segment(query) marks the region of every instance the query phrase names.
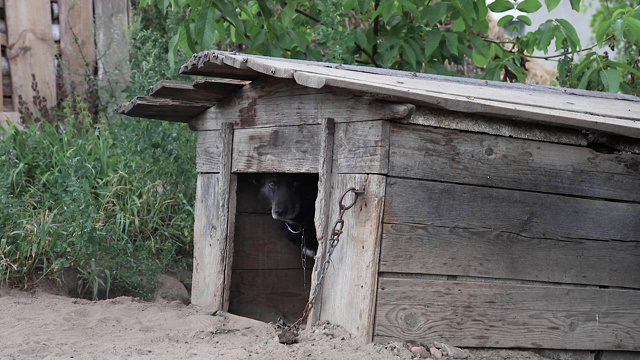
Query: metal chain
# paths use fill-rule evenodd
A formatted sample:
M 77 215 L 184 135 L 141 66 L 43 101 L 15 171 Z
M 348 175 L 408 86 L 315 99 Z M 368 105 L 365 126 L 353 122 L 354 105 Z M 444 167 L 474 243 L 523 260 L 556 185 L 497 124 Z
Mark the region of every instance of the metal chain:
M 346 211 L 352 208 L 355 204 L 359 195 L 361 195 L 365 191 L 354 188 L 350 188 L 343 194 L 339 201 L 339 212 L 338 219 L 334 224 L 330 239 L 328 240 L 329 248 L 328 246 L 327 254 L 320 271 L 316 285 L 306 305 L 300 318 L 293 324 L 289 326 L 289 330 L 296 330 L 307 317 L 315 302 L 321 288 L 328 269 L 331 262 L 331 257 L 340 240 L 340 237 L 343 232 L 344 222 L 343 217 Z M 345 206 L 344 199 L 350 193 L 354 193 L 353 201 Z

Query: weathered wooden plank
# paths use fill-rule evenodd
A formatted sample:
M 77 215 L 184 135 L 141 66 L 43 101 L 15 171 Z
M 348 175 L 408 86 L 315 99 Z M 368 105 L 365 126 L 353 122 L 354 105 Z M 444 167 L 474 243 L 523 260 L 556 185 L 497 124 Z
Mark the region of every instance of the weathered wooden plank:
M 316 210 L 314 220 L 316 231 L 316 235 L 318 242 L 318 248 L 315 260 L 318 265 L 313 268 L 311 287 L 311 295 L 315 292 L 317 287 L 320 286 L 319 282 L 322 276 L 322 272 L 323 264 L 326 258 L 327 245 L 329 237 L 329 231 L 330 221 L 329 217 L 330 205 L 330 201 L 325 200 L 331 198 L 333 152 L 335 139 L 335 123 L 333 119 L 324 119 L 321 126 L 320 151 L 318 170 L 319 179 L 318 186 L 318 192 L 316 200 Z M 322 307 L 322 292 L 318 291 L 316 298 L 308 315 L 307 322 L 308 327 L 314 324 L 320 319 L 320 311 Z
M 291 81 L 269 78 L 265 78 L 253 82 L 242 89 L 232 98 L 218 104 L 193 120 L 190 125 L 193 130 L 211 130 L 219 128 L 220 121 L 233 121 L 236 128 L 279 126 L 307 124 L 320 124 L 324 118 L 332 118 L 337 123 L 343 122 L 390 119 L 404 119 L 411 116 L 415 109 L 413 105 L 384 102 L 371 98 L 365 98 L 347 94 L 334 93 L 327 90 L 318 90 L 306 88 L 298 85 Z
M 207 90 L 223 92 L 221 89 L 226 89 L 228 93 L 232 93 L 240 89 L 246 85 L 252 82 L 247 80 L 228 79 L 222 78 L 204 79 L 197 79 L 192 82 L 193 88 L 201 90 Z
M 233 172 L 317 172 L 318 164 L 320 125 L 308 125 L 304 126 L 295 126 L 247 129 L 235 129 L 235 142 L 233 150 Z
M 278 318 L 282 318 L 289 323 L 292 323 L 300 317 L 307 300 L 304 288 L 305 280 L 302 268 L 281 270 L 234 270 L 232 276 L 229 312 L 234 314 L 268 322 L 277 322 Z M 311 272 L 307 271 L 306 283 L 309 284 Z
M 233 268 L 246 270 L 267 269 L 302 269 L 300 250 L 299 246 L 287 240 L 282 231 L 281 223 L 273 219 L 270 214 L 237 213 L 236 218 L 234 255 Z M 309 259 L 307 263 L 307 272 L 311 272 L 313 261 Z
M 383 230 L 383 234 L 380 265 L 380 272 L 465 276 L 561 283 L 623 287 L 640 289 L 640 243 L 636 242 L 580 240 L 564 241 L 525 237 L 512 233 L 489 229 L 471 229 L 463 227 L 445 227 L 408 224 L 385 224 Z
M 196 161 L 196 170 L 200 173 L 215 173 L 220 171 L 220 155 L 222 150 L 221 133 L 218 129 L 218 131 L 203 131 L 197 132 Z
M 191 299 L 192 303 L 212 311 L 223 310 L 224 299 L 223 294 L 225 286 L 225 259 L 226 236 L 220 232 L 220 224 L 222 220 L 222 211 L 221 207 L 223 194 L 219 192 L 220 174 L 199 174 L 197 178 L 196 199 L 194 210 L 194 255 Z
M 637 115 L 640 111 L 640 100 L 606 98 L 599 96 L 590 96 L 585 93 L 562 93 L 545 87 L 527 86 L 489 86 L 488 82 L 466 82 L 449 80 L 445 77 L 431 77 L 427 79 L 405 72 L 402 77 L 363 71 L 354 71 L 353 66 L 347 70 L 339 66 L 319 65 L 311 62 L 297 62 L 265 57 L 220 52 L 219 54 L 228 65 L 252 69 L 265 74 L 286 78 L 294 77 L 299 83 L 312 82 L 305 85 L 314 87 L 334 86 L 333 80 L 342 79 L 355 86 L 391 86 L 404 89 L 407 93 L 428 92 L 465 98 L 470 101 L 482 99 L 502 102 L 504 108 L 525 104 L 532 104 L 538 107 L 552 109 L 568 109 L 575 112 L 597 114 L 602 116 L 622 119 L 639 120 Z M 621 107 L 614 109 L 607 109 L 611 104 L 610 100 Z M 477 91 L 481 87 L 491 88 L 491 91 Z
M 326 86 L 387 96 L 397 101 L 410 102 L 416 105 L 432 106 L 449 110 L 497 116 L 514 120 L 600 131 L 631 137 L 640 138 L 640 122 L 636 114 L 640 113 L 640 102 L 572 95 L 563 95 L 561 102 L 556 102 L 550 107 L 546 106 L 546 100 L 555 97 L 549 94 L 537 95 L 526 91 L 510 91 L 506 98 L 501 98 L 494 96 L 498 89 L 491 87 L 484 88 L 474 85 L 465 85 L 465 91 L 449 92 L 457 87 L 441 82 L 429 82 L 403 78 L 399 79 L 381 77 L 380 82 L 367 78 L 356 79 L 363 75 L 348 71 L 337 76 L 321 75 L 310 73 L 308 77 L 314 79 L 310 84 L 320 88 Z M 596 107 L 591 101 L 601 104 L 600 108 L 605 111 L 593 112 Z M 493 94 L 490 98 L 478 97 L 483 94 Z M 505 99 L 519 99 L 515 104 Z M 302 72 L 296 72 L 296 80 L 301 76 Z M 617 109 L 611 112 L 605 110 L 612 107 Z M 434 88 L 428 89 L 419 85 L 424 85 Z M 463 95 L 458 93 L 473 94 Z
M 387 202 L 384 219 L 385 223 L 408 223 L 450 228 L 464 227 L 470 230 L 490 229 L 498 233 L 511 233 L 522 237 L 573 241 L 582 239 L 632 241 L 640 241 L 640 204 L 577 198 L 558 195 L 535 193 L 521 191 L 393 178 L 389 178 L 387 185 Z
M 372 340 L 376 292 L 381 232 L 381 224 L 385 195 L 385 177 L 381 175 L 341 174 L 333 174 L 332 187 L 330 202 L 329 225 L 332 227 L 339 213 L 339 201 L 347 189 L 354 187 L 358 189 L 365 189 L 365 193 L 359 196 L 354 206 L 344 214 L 344 222 L 343 233 L 331 259 L 322 288 L 322 301 L 319 318 L 342 326 L 348 331 L 366 341 Z M 345 206 L 351 202 L 352 195 L 346 195 Z
M 599 350 L 640 350 L 640 291 L 565 287 L 555 287 L 410 279 L 396 279 L 380 277 L 376 318 L 375 340 L 381 342 L 400 339 L 424 342 L 443 341 L 454 346 L 469 347 L 490 347 L 545 348 Z
M 254 80 L 263 75 L 254 70 L 244 67 L 240 69 L 226 64 L 223 61 L 223 57 L 218 55 L 218 53 L 213 51 L 206 51 L 200 53 L 194 54 L 188 62 L 181 67 L 180 72 L 182 74 L 193 75 L 202 75 L 229 78 L 243 80 Z
M 95 68 L 96 58 L 94 27 L 93 4 L 93 0 L 60 0 L 58 3 L 59 8 L 60 30 L 60 51 L 62 63 L 63 79 L 65 87 L 67 91 L 74 90 L 81 92 L 87 89 L 88 84 L 86 80 L 88 76 L 93 76 Z
M 100 94 L 101 100 L 104 104 L 115 103 L 121 103 L 125 98 L 124 90 L 129 83 L 130 65 L 129 67 L 130 58 L 126 30 L 127 32 L 131 12 L 129 0 L 94 0 L 94 14 L 96 37 L 96 50 L 98 62 L 98 83 L 101 90 Z
M 405 120 L 404 123 L 436 127 L 510 137 L 558 143 L 571 145 L 586 146 L 588 142 L 584 133 L 579 130 L 559 127 L 555 126 L 543 126 L 536 124 L 517 121 L 518 122 L 493 116 L 485 116 L 474 114 L 450 111 L 428 107 L 419 106 L 411 117 Z
M 413 125 L 393 124 L 391 130 L 391 143 L 389 173 L 394 176 L 415 178 L 535 191 L 640 202 L 640 156 L 632 154 L 602 154 L 588 148 L 451 130 Z
M 221 195 L 221 202 L 219 208 L 221 212 L 220 221 L 217 226 L 222 237 L 226 238 L 226 243 L 223 254 L 224 258 L 224 284 L 222 309 L 228 312 L 230 297 L 231 275 L 234 258 L 235 221 L 236 211 L 237 176 L 231 173 L 231 169 L 233 138 L 234 132 L 232 123 L 223 123 L 220 131 L 221 135 L 220 174 L 220 181 L 218 190 Z
M 188 122 L 196 116 L 211 107 L 211 103 L 193 102 L 152 97 L 143 97 L 139 96 L 126 103 L 121 104 L 117 107 L 116 111 L 127 116 L 136 117 L 157 119 L 178 122 Z
M 236 206 L 236 191 L 237 181 L 236 176 L 231 173 L 231 149 L 233 141 L 233 127 L 229 124 L 225 124 L 221 131 L 222 150 L 220 156 L 220 174 L 199 174 L 197 179 L 196 200 L 194 211 L 194 255 L 191 299 L 192 303 L 210 310 L 227 310 L 229 305 L 230 281 L 233 257 L 233 247 Z
M 369 121 L 365 122 L 358 122 L 337 124 L 335 128 L 335 145 L 333 161 L 333 173 L 356 173 L 387 174 L 389 165 L 389 140 L 390 124 L 386 121 Z
M 161 80 L 150 88 L 149 95 L 155 97 L 196 102 L 207 102 L 213 105 L 222 99 L 245 86 L 226 79 L 221 79 L 217 81 L 210 80 L 205 83 L 201 81 L 198 89 L 192 83 L 179 81 L 165 80 Z M 206 86 L 201 85 L 206 83 Z
M 381 74 L 364 71 L 347 70 L 337 66 L 318 66 L 312 63 L 297 62 L 222 52 L 215 53 L 219 62 L 233 68 L 237 66 L 239 71 L 252 70 L 267 75 L 285 78 L 294 78 L 299 84 L 314 88 L 333 87 L 354 91 L 380 95 L 400 101 L 458 111 L 493 115 L 520 121 L 545 123 L 576 128 L 609 132 L 625 136 L 640 137 L 640 121 L 637 115 L 640 111 L 640 101 L 636 101 L 632 98 L 618 99 L 592 95 L 588 93 L 562 93 L 541 87 L 506 86 L 497 83 L 490 85 L 488 83 L 455 81 L 444 78 L 427 78 L 410 73 L 398 74 Z M 205 74 L 212 76 L 225 76 L 215 68 Z
M 0 126 L 1 126 L 6 129 L 10 125 L 15 126 L 20 129 L 22 128 L 21 120 L 20 118 L 20 114 L 17 112 L 0 112 Z
M 11 70 L 13 93 L 13 109 L 18 109 L 18 99 L 21 95 L 33 112 L 34 110 L 32 100 L 35 94 L 32 88 L 33 75 L 38 86 L 39 95 L 45 99 L 49 105 L 56 104 L 54 43 L 51 30 L 50 0 L 35 0 L 31 1 L 15 0 L 7 0 L 5 6 L 8 39 L 7 56 Z

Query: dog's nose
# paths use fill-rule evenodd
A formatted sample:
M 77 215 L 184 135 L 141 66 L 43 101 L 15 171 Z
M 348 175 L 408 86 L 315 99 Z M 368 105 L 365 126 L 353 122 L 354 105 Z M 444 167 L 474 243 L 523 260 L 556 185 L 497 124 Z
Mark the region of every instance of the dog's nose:
M 276 216 L 281 217 L 285 215 L 286 213 L 286 209 L 274 209 L 274 211 L 273 211 Z

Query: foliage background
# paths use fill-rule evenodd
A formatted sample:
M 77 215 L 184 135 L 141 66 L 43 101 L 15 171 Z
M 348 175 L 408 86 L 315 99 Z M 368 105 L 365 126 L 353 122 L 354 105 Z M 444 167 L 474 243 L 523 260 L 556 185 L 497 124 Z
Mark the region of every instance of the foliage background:
M 126 294 L 148 299 L 153 296 L 158 274 L 191 268 L 193 220 L 193 202 L 195 198 L 195 135 L 186 126 L 140 119 L 105 118 L 106 111 L 95 111 L 95 91 L 68 94 L 54 107 L 41 106 L 35 113 L 22 112 L 26 125 L 21 132 L 14 127 L 0 133 L 0 197 L 0 281 L 21 288 L 29 288 L 46 279 L 72 283 L 75 295 L 94 299 Z M 130 32 L 132 84 L 127 90 L 131 95 L 146 93 L 148 86 L 160 79 L 177 78 L 165 55 L 169 39 L 180 20 L 179 16 L 171 15 L 161 22 L 155 20 L 164 17 L 156 8 L 138 9 Z

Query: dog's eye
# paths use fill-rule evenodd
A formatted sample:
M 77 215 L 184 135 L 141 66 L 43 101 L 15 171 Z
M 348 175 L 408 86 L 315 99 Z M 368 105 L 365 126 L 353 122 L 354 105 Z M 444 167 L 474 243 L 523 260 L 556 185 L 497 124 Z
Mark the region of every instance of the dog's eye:
M 297 187 L 298 186 L 298 182 L 297 181 L 293 181 L 292 184 L 293 187 Z
M 268 184 L 270 188 L 276 188 L 277 186 L 277 182 L 273 181 L 270 181 Z

